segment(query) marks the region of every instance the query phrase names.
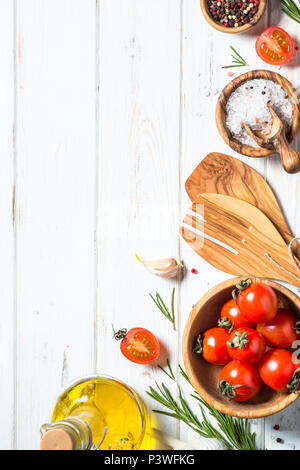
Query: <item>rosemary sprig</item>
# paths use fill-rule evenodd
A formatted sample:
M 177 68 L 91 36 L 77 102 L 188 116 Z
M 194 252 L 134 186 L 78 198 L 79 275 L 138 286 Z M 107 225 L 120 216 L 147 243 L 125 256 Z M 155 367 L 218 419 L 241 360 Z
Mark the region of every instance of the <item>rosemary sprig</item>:
M 231 54 L 232 60 L 233 58 L 232 63 L 231 65 L 223 66 L 222 68 L 224 69 L 236 67 L 248 66 L 247 62 L 243 59 L 239 53 L 231 46 L 230 47 L 233 52 L 233 54 Z
M 166 306 L 158 292 L 157 291 L 155 297 L 151 294 L 149 294 L 151 298 L 156 305 L 166 318 L 172 323 L 174 331 L 175 329 L 176 331 L 175 322 L 174 302 L 175 288 L 173 288 L 171 296 L 171 307 L 169 312 L 169 310 Z
M 167 364 L 168 370 L 166 370 L 162 367 L 160 365 L 158 366 L 160 370 L 166 374 L 170 379 L 176 381 L 173 371 L 170 365 L 169 359 L 167 359 Z
M 248 420 L 236 419 L 222 413 L 216 410 L 207 403 L 198 395 L 196 391 L 190 395 L 197 401 L 202 417 L 202 421 L 193 413 L 183 396 L 181 387 L 178 384 L 179 404 L 173 397 L 163 382 L 160 386 L 156 383 L 157 390 L 150 386 L 147 392 L 150 397 L 161 404 L 166 407 L 169 411 L 153 410 L 157 413 L 169 416 L 179 420 L 185 423 L 192 429 L 202 437 L 218 439 L 226 447 L 231 450 L 256 450 L 255 441 L 255 433 L 250 433 Z M 175 376 L 170 365 L 169 361 L 167 361 L 168 370 L 160 368 L 166 375 L 174 381 L 176 381 Z M 204 409 L 208 410 L 210 416 L 216 420 L 218 429 L 211 424 L 206 415 Z M 179 370 L 182 376 L 190 383 L 187 375 L 179 364 Z
M 295 1 L 291 0 L 281 0 L 281 8 L 284 13 L 286 13 L 289 17 L 295 21 L 300 24 L 300 8 L 296 5 Z M 299 0 L 298 1 L 298 3 L 300 3 Z

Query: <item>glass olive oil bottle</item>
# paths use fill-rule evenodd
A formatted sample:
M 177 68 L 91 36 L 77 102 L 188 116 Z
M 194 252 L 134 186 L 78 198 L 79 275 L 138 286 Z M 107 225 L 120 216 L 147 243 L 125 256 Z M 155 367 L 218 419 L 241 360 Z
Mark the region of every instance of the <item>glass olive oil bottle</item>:
M 140 448 L 145 433 L 146 423 L 146 414 L 144 405 L 140 398 L 132 389 L 121 382 L 110 377 L 100 376 L 93 376 L 76 382 L 60 395 L 53 410 L 51 423 L 41 426 L 41 449 L 70 449 L 87 450 L 99 448 L 103 450 L 132 450 Z

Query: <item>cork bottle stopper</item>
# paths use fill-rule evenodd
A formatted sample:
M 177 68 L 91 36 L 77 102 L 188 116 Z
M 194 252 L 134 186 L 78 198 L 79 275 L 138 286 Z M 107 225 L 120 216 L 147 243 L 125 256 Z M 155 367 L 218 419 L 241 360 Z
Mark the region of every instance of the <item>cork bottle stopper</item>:
M 75 450 L 75 444 L 73 439 L 70 433 L 65 430 L 61 429 L 53 429 L 46 432 L 42 437 L 40 443 L 40 450 Z

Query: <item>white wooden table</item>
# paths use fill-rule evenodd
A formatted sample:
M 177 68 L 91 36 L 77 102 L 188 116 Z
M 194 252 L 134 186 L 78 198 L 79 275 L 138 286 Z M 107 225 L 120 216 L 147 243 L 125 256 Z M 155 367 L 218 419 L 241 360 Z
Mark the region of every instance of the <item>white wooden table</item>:
M 230 44 L 255 68 L 267 68 L 257 57 L 254 47 L 255 37 L 268 25 L 279 24 L 299 39 L 299 26 L 280 12 L 279 1 L 271 1 L 272 6 L 260 24 L 247 35 L 224 35 L 209 28 L 201 14 L 198 0 L 0 0 L 0 143 L 1 147 L 0 206 L 1 231 L 0 258 L 1 313 L 0 320 L 1 448 L 33 449 L 39 447 L 39 426 L 48 419 L 57 392 L 73 379 L 91 372 L 109 373 L 132 385 L 151 407 L 144 391 L 157 380 L 166 379 L 156 368 L 135 365 L 124 359 L 112 338 L 112 328 L 143 326 L 153 331 L 161 340 L 174 367 L 181 361 L 181 338 L 184 325 L 193 304 L 209 288 L 230 276 L 216 270 L 196 255 L 178 236 L 179 221 L 190 204 L 184 190 L 184 180 L 210 150 L 234 154 L 221 139 L 214 124 L 214 108 L 219 92 L 230 79 L 221 67 L 230 63 Z M 243 159 L 267 178 L 276 193 L 294 233 L 300 233 L 299 201 L 300 177 L 285 174 L 277 158 L 257 160 Z M 298 402 L 277 416 L 253 423 L 260 447 L 283 449 L 300 448 L 300 406 Z M 188 274 L 180 284 L 152 276 L 135 260 L 134 252 L 147 259 L 170 256 L 184 258 Z M 176 289 L 177 313 L 177 334 L 155 307 L 148 294 L 157 290 L 168 301 L 173 285 Z M 169 419 L 160 419 L 160 428 L 182 438 L 193 438 L 187 427 Z M 300 56 L 299 52 L 289 67 L 281 67 L 280 73 L 291 79 L 295 86 L 300 86 Z M 170 390 L 176 395 L 176 385 L 169 383 Z M 197 268 L 199 275 L 191 275 L 190 268 Z M 273 431 L 274 424 L 280 424 L 280 431 Z M 235 69 L 238 75 L 247 69 Z

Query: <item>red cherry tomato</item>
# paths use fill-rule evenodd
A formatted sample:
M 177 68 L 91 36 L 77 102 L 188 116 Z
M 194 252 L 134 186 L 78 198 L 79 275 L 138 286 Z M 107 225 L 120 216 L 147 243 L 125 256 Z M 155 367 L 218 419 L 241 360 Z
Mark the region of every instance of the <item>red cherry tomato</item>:
M 150 363 L 154 361 L 158 358 L 160 350 L 160 346 L 158 341 L 152 333 L 146 329 L 142 328 L 133 328 L 128 331 L 125 329 L 120 330 L 114 334 L 115 339 L 121 340 L 120 348 L 122 353 L 126 358 L 135 363 L 142 364 L 146 364 Z
M 236 329 L 231 333 L 227 342 L 227 349 L 230 356 L 233 360 L 238 360 L 251 363 L 255 363 L 259 362 L 262 358 L 265 352 L 266 348 L 266 342 L 263 336 L 255 330 L 250 328 L 243 327 Z
M 237 402 L 244 402 L 249 400 L 259 393 L 262 383 L 257 368 L 251 364 L 239 361 L 230 361 L 222 370 L 219 379 L 218 388 L 224 396 Z
M 241 281 L 236 287 L 237 290 L 233 291 L 233 296 L 237 295 L 237 304 L 241 312 L 245 315 L 247 319 L 255 323 L 265 323 L 271 321 L 276 315 L 278 308 L 278 300 L 273 289 L 264 283 L 252 283 L 250 279 L 245 281 Z
M 193 352 L 197 354 L 202 356 L 207 362 L 217 365 L 223 365 L 231 360 L 229 355 L 227 351 L 227 341 L 229 337 L 229 333 L 227 329 L 221 328 L 215 327 L 217 328 L 212 328 L 206 331 L 203 335 L 199 335 L 196 341 L 195 347 L 193 348 Z
M 256 49 L 257 53 L 262 60 L 267 63 L 274 65 L 281 65 L 285 64 L 290 61 L 293 55 L 294 51 L 294 44 L 292 39 L 286 31 L 279 27 L 272 26 L 263 32 L 258 38 L 256 42 Z
M 256 328 L 258 332 L 262 334 L 266 340 L 268 346 L 275 348 L 281 348 L 283 349 L 291 347 L 294 342 L 299 339 L 300 329 L 300 324 L 299 319 L 294 312 L 284 309 L 278 309 L 278 313 L 272 320 L 267 323 L 259 323 Z
M 297 369 L 297 362 L 295 361 L 291 352 L 281 349 L 273 349 L 266 353 L 259 365 L 259 374 L 264 383 L 274 390 L 279 392 L 298 391 L 300 388 L 300 369 Z
M 242 326 L 252 328 L 254 327 L 254 323 L 251 322 L 243 315 L 233 299 L 228 300 L 223 306 L 221 310 L 221 325 L 223 325 L 229 328 L 233 327 L 234 328 L 238 328 Z M 226 326 L 226 319 L 228 321 Z

